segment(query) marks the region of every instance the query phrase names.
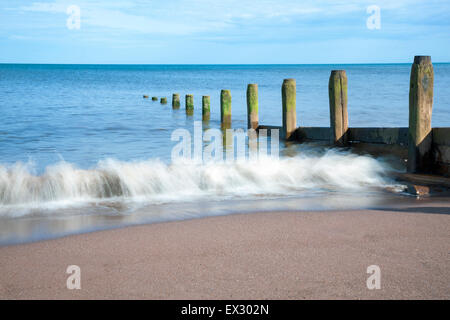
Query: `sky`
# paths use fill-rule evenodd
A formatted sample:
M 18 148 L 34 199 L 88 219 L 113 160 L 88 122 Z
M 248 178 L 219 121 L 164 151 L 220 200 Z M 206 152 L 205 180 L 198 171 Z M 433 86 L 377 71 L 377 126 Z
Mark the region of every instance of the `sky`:
M 249 64 L 377 63 L 410 63 L 415 55 L 431 55 L 434 62 L 450 62 L 450 1 L 446 0 L 149 0 L 48 0 L 0 0 L 0 63 L 70 63 L 171 64 Z

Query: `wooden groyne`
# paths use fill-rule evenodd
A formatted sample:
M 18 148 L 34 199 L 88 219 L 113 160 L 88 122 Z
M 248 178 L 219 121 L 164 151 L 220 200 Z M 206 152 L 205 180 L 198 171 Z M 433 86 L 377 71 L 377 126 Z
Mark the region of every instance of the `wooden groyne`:
M 432 115 L 433 93 L 434 73 L 431 61 L 431 57 L 427 56 L 416 56 L 411 70 L 409 101 L 409 121 L 408 144 L 408 162 L 407 164 L 408 172 L 426 172 L 429 167 L 432 166 L 432 134 L 431 121 Z
M 247 91 L 247 125 L 248 129 L 255 129 L 257 128 L 259 123 L 258 108 L 258 85 L 256 84 L 248 84 Z
M 210 119 L 210 96 L 202 96 L 202 120 L 205 121 L 209 121 Z
M 179 109 L 181 105 L 180 100 L 180 95 L 178 93 L 174 93 L 172 96 L 172 108 L 175 109 Z
M 296 129 L 296 83 L 295 79 L 284 79 L 282 86 L 282 127 L 281 138 L 286 139 L 286 140 L 291 139 L 293 134 Z
M 227 128 L 231 127 L 231 95 L 230 90 L 221 90 L 220 104 L 221 116 L 221 123 L 222 127 Z
M 194 96 L 191 94 L 187 94 L 185 97 L 185 104 L 186 114 L 189 115 L 193 115 L 194 111 Z
M 344 70 L 335 70 L 331 71 L 329 83 L 330 127 L 297 127 L 291 135 L 286 135 L 287 139 L 300 142 L 311 141 L 322 141 L 336 146 L 355 147 L 369 152 L 378 154 L 382 153 L 393 154 L 403 157 L 407 162 L 407 173 L 431 173 L 450 176 L 450 128 L 432 128 L 431 123 L 433 96 L 433 83 L 434 77 L 433 68 L 430 56 L 416 56 L 412 65 L 410 82 L 409 105 L 409 127 L 399 127 L 395 128 L 387 127 L 348 127 L 347 77 Z M 279 127 L 259 125 L 258 129 L 271 129 L 278 128 L 283 131 L 287 130 L 284 118 L 286 111 L 283 101 L 283 126 Z M 295 100 L 290 104 L 295 107 Z
M 296 79 L 285 79 L 282 84 L 282 126 L 269 126 L 260 124 L 258 116 L 258 84 L 249 84 L 247 88 L 247 129 L 268 129 L 266 134 L 270 135 L 270 129 L 277 129 L 281 131 L 280 138 L 295 142 L 321 141 L 331 146 L 355 148 L 369 153 L 380 154 L 390 154 L 398 156 L 407 161 L 407 173 L 429 173 L 450 176 L 450 127 L 436 128 L 431 127 L 434 73 L 430 56 L 415 56 L 411 70 L 409 100 L 409 127 L 349 127 L 347 88 L 349 84 L 345 70 L 332 70 L 330 76 L 328 86 L 330 117 L 330 127 L 311 127 L 303 126 L 297 127 L 296 110 Z M 222 89 L 220 97 L 220 117 L 222 128 L 231 128 L 231 91 Z M 210 120 L 210 96 L 202 96 L 202 120 Z M 194 111 L 193 95 L 186 95 L 186 113 L 191 116 Z M 174 109 L 178 108 L 180 104 L 178 94 L 174 94 L 172 104 Z
M 343 146 L 347 144 L 348 140 L 348 133 L 347 135 L 348 127 L 347 92 L 347 78 L 345 70 L 335 70 L 331 72 L 329 83 L 329 96 L 330 118 L 330 138 L 332 143 Z

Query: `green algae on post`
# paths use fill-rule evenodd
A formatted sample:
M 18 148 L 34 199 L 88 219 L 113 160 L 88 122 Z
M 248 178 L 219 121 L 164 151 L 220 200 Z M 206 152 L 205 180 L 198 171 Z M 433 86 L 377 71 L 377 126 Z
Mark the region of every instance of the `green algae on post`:
M 186 114 L 189 115 L 193 115 L 194 111 L 194 98 L 192 94 L 187 94 L 185 100 Z
M 296 129 L 296 79 L 284 79 L 282 86 L 282 137 L 287 140 L 290 139 L 293 133 Z
M 172 108 L 175 109 L 179 109 L 181 104 L 180 101 L 180 95 L 178 93 L 174 93 L 172 96 Z
M 202 96 L 202 120 L 204 121 L 206 121 L 210 120 L 210 97 L 208 96 Z
M 224 126 L 228 127 L 231 123 L 231 95 L 230 90 L 221 90 L 221 97 L 220 101 L 221 111 L 221 124 Z
M 162 105 L 163 104 L 167 104 L 167 98 L 166 97 L 162 97 L 160 101 Z
M 259 119 L 258 118 L 258 85 L 256 84 L 248 84 L 247 91 L 247 127 L 250 129 L 256 129 L 258 126 Z

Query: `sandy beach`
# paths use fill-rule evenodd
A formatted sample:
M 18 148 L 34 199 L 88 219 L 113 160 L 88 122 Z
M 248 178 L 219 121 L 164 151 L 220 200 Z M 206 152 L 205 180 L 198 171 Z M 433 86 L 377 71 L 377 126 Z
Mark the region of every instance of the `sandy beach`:
M 448 201 L 432 201 L 413 206 L 404 206 L 396 209 L 312 212 L 283 212 L 240 214 L 146 225 L 84 234 L 34 243 L 0 247 L 0 298 L 7 299 L 271 299 L 450 299 L 450 205 Z M 66 289 L 66 267 L 77 264 L 81 269 L 81 290 Z M 381 272 L 381 289 L 369 290 L 366 285 L 367 269 L 371 265 L 379 265 Z

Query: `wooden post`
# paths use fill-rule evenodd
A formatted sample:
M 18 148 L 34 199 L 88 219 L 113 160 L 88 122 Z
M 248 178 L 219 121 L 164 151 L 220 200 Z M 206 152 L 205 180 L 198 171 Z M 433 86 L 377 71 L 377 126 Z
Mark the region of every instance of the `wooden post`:
M 329 97 L 330 115 L 331 143 L 342 146 L 347 144 L 348 119 L 347 96 L 347 78 L 345 70 L 332 70 L 329 80 Z
M 186 96 L 186 114 L 189 115 L 193 115 L 194 111 L 194 99 L 193 95 L 189 94 L 187 95 Z
M 258 85 L 256 84 L 248 84 L 247 91 L 247 116 L 248 128 L 255 129 L 258 127 L 258 120 L 259 122 L 258 115 Z
M 172 97 L 172 108 L 175 109 L 179 109 L 181 104 L 180 103 L 180 95 L 176 93 L 174 93 Z
M 167 98 L 166 97 L 162 97 L 160 100 L 160 103 L 163 104 L 167 104 Z
M 208 96 L 202 96 L 202 120 L 204 121 L 206 121 L 210 120 L 210 97 Z
M 158 98 L 154 96 L 152 97 L 152 101 L 158 101 Z
M 431 153 L 432 137 L 431 124 L 433 97 L 434 71 L 430 56 L 415 56 L 411 71 L 409 99 L 409 119 L 408 142 L 408 152 L 407 171 L 413 173 L 424 173 L 432 171 L 432 157 Z
M 282 137 L 287 140 L 290 139 L 293 133 L 296 129 L 296 79 L 284 79 L 282 86 L 282 116 L 283 120 L 282 127 Z
M 230 127 L 231 125 L 231 95 L 230 90 L 221 90 L 221 98 L 220 102 L 221 108 L 221 121 L 222 127 Z

